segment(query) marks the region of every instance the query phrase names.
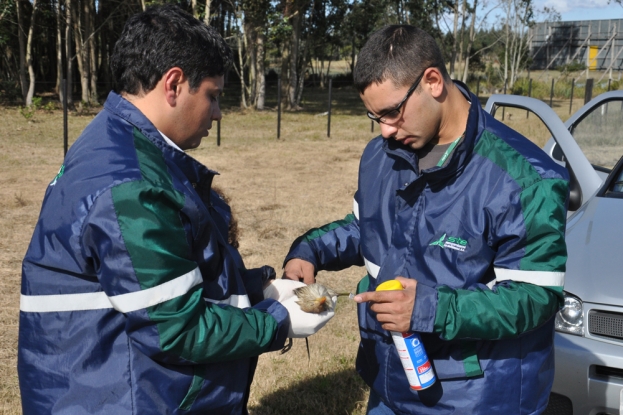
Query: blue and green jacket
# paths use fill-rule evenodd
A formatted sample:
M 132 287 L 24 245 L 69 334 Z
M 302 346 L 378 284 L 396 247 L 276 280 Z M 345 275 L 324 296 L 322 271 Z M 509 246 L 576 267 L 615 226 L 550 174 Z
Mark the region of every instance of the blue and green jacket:
M 416 153 L 394 141 L 377 137 L 368 144 L 361 158 L 358 183 L 353 212 L 344 219 L 310 231 L 295 241 L 286 259 L 301 258 L 313 263 L 317 270 L 340 270 L 353 265 L 365 265 L 367 272 L 357 291 L 374 290 L 379 283 L 401 276 L 417 280 L 416 299 L 411 318 L 411 331 L 419 332 L 439 380 L 436 385 L 417 394 L 411 392 L 389 332 L 382 329 L 367 303 L 358 304 L 358 315 L 361 338 L 357 360 L 357 370 L 366 382 L 394 412 L 401 414 L 536 414 L 545 408 L 553 379 L 553 317 L 561 305 L 566 258 L 564 235 L 569 186 L 567 172 L 535 145 L 482 110 L 477 98 L 459 85 L 472 104 L 465 133 L 445 167 L 434 167 L 420 173 Z
M 243 414 L 258 354 L 283 347 L 289 325 L 287 310 L 274 300 L 263 300 L 262 286 L 267 274 L 264 270 L 246 270 L 237 251 L 226 242 L 230 209 L 210 187 L 215 174 L 189 156 L 167 144 L 154 126 L 131 103 L 112 92 L 99 113 L 69 150 L 61 170 L 47 188 L 39 219 L 23 263 L 18 350 L 18 371 L 23 414 Z

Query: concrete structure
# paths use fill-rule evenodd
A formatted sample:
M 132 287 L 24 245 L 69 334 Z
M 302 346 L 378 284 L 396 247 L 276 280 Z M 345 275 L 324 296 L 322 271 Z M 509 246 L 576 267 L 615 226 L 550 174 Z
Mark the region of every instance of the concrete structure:
M 553 69 L 574 62 L 582 63 L 590 70 L 606 71 L 611 78 L 613 70 L 619 72 L 615 77 L 620 77 L 620 73 L 623 68 L 623 19 L 612 19 L 610 20 L 595 20 L 560 22 L 544 22 L 535 24 L 529 31 L 529 41 L 530 53 L 533 60 L 532 69 Z

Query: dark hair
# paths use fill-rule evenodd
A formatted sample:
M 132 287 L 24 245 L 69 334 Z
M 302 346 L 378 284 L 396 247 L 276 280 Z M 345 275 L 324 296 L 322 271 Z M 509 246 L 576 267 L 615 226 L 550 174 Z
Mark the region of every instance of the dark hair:
M 133 95 L 153 90 L 166 71 L 174 67 L 181 68 L 189 81 L 190 89 L 197 89 L 204 78 L 223 75 L 232 63 L 234 54 L 224 40 L 215 29 L 198 20 L 175 5 L 163 5 L 150 8 L 129 18 L 118 41 L 116 42 L 111 60 L 111 68 L 117 92 L 126 92 Z
M 445 80 L 450 81 L 441 52 L 433 37 L 426 32 L 413 26 L 405 25 L 389 25 L 373 33 L 359 53 L 353 75 L 355 88 L 361 93 L 373 83 L 380 83 L 390 79 L 398 87 L 409 86 L 413 84 L 418 76 L 431 66 L 440 70 Z

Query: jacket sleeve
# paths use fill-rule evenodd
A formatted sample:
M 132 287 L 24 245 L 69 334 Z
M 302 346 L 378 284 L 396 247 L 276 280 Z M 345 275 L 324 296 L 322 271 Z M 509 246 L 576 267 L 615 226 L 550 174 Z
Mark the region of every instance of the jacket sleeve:
M 184 195 L 170 188 L 153 186 L 145 181 L 133 181 L 116 186 L 111 191 L 99 196 L 90 211 L 82 233 L 84 254 L 93 262 L 99 280 L 113 307 L 127 317 L 126 331 L 131 341 L 149 357 L 166 363 L 185 364 L 219 362 L 255 356 L 267 351 L 281 348 L 287 336 L 289 322 L 287 310 L 276 301 L 265 300 L 251 308 L 243 309 L 231 306 L 208 303 L 203 298 L 203 279 L 217 279 L 219 275 L 202 275 L 197 263 L 193 261 L 181 210 L 184 205 Z M 228 253 L 213 246 L 204 252 L 205 259 L 217 273 L 222 272 L 222 257 Z
M 494 221 L 496 255 L 493 265 L 496 280 L 486 285 L 480 284 L 468 289 L 455 289 L 445 286 L 434 288 L 418 284 L 416 295 L 416 306 L 412 318 L 412 324 L 417 331 L 432 331 L 439 334 L 441 338 L 448 340 L 460 338 L 483 339 L 500 339 L 513 337 L 537 327 L 550 319 L 560 308 L 563 302 L 563 288 L 565 267 L 567 255 L 564 237 L 566 218 L 566 205 L 568 197 L 568 182 L 562 179 L 543 179 L 521 191 L 518 202 Z M 433 315 L 421 308 L 426 304 L 433 305 Z
M 284 265 L 291 259 L 298 258 L 305 260 L 313 264 L 316 270 L 338 271 L 354 265 L 363 266 L 363 260 L 360 254 L 360 233 L 359 224 L 354 214 L 349 214 L 344 219 L 332 222 L 318 228 L 311 229 L 294 241 L 285 260 Z

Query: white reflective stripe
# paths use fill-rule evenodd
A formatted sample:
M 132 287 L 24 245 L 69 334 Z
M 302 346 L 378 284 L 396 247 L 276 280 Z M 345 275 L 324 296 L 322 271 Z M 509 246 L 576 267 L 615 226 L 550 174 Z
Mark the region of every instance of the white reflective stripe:
M 196 268 L 188 273 L 167 282 L 151 288 L 135 292 L 114 296 L 109 298 L 115 309 L 123 313 L 127 313 L 159 304 L 180 296 L 185 294 L 191 289 L 203 281 L 199 268 Z
M 564 284 L 564 280 L 565 272 L 534 271 L 511 270 L 500 268 L 494 268 L 496 276 L 496 282 L 500 282 L 506 280 L 510 280 L 518 282 L 525 282 L 541 286 L 551 286 L 562 287 Z
M 113 308 L 122 313 L 126 313 L 138 310 L 162 303 L 185 294 L 191 289 L 203 281 L 199 269 L 195 268 L 194 270 L 172 280 L 154 287 L 140 291 L 109 297 L 103 292 L 73 294 L 21 296 L 20 303 L 20 310 L 26 312 L 58 312 L 92 310 Z
M 20 296 L 20 310 L 24 312 L 58 312 L 73 311 L 92 310 L 112 308 L 112 304 L 104 292 L 94 292 L 92 293 L 71 294 L 49 295 L 37 295 L 33 296 L 23 295 Z
M 370 276 L 374 278 L 377 278 L 380 268 L 379 266 L 371 262 L 364 257 L 364 260 L 365 266 Z
M 251 307 L 250 301 L 247 295 L 245 294 L 243 295 L 232 295 L 228 298 L 223 300 L 216 300 L 205 298 L 206 301 L 211 303 L 222 304 L 233 306 L 239 308 L 246 308 Z
M 353 198 L 353 212 L 356 219 L 359 220 L 359 210 L 358 203 L 355 198 L 354 200 Z

